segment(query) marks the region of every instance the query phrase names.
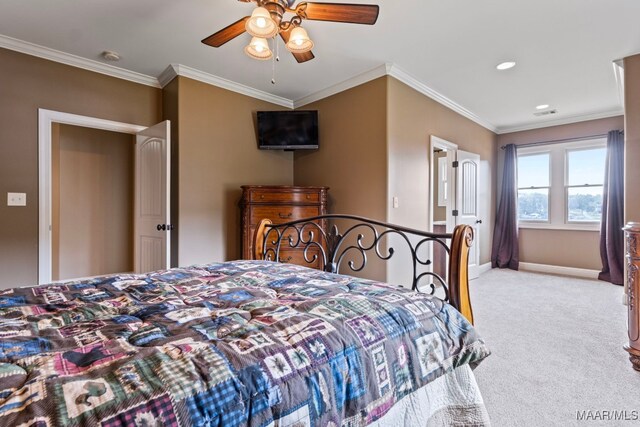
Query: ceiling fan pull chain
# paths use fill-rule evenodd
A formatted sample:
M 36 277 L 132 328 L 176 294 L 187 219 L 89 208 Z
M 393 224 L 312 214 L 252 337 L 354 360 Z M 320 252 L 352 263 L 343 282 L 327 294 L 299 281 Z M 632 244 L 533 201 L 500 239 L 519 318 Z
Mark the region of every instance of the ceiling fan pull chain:
M 276 83 L 276 62 L 279 62 L 279 45 L 275 36 L 274 36 L 273 40 L 274 44 L 274 49 L 276 53 L 274 57 L 273 56 L 272 67 L 272 78 L 271 82 L 274 86 Z

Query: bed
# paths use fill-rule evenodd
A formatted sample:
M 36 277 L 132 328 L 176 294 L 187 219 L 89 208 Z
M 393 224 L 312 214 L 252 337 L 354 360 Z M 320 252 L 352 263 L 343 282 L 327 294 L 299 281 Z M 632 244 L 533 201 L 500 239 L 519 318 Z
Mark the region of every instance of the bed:
M 0 425 L 28 427 L 97 425 L 102 426 L 297 426 L 489 425 L 488 418 L 471 370 L 490 353 L 468 320 L 458 309 L 472 316 L 466 277 L 466 258 L 472 237 L 470 228 L 457 228 L 453 235 L 425 235 L 429 242 L 451 239 L 449 284 L 416 267 L 410 289 L 339 274 L 334 242 L 350 242 L 347 234 L 314 232 L 303 222 L 275 225 L 263 222 L 255 236 L 263 259 L 208 264 L 135 275 L 119 275 L 33 287 L 0 290 Z M 300 230 L 298 244 L 314 246 L 327 262 L 323 270 L 273 262 L 283 241 L 290 246 L 295 242 L 293 229 Z M 393 256 L 392 248 L 379 246 L 386 235 L 382 231 L 373 245 L 355 235 L 356 252 L 372 250 L 387 259 Z M 444 298 L 415 290 L 426 277 L 443 283 L 427 285 L 433 292 L 444 290 Z M 317 224 L 336 220 L 330 216 L 312 219 Z M 416 249 L 414 263 L 428 265 Z M 379 225 L 363 222 L 377 233 Z M 395 233 L 406 233 L 408 229 L 395 229 Z M 356 270 L 360 264 L 346 263 Z

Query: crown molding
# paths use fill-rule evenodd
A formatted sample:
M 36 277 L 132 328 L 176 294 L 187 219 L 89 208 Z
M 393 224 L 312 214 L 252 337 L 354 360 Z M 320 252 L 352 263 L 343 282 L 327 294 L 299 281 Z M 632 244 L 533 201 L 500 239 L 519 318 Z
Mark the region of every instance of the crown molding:
M 417 91 L 441 104 L 466 118 L 495 133 L 497 133 L 497 128 L 495 126 L 464 107 L 431 88 L 414 77 L 410 75 L 396 65 L 392 65 L 389 73 L 387 74 Z
M 503 134 L 530 130 L 562 125 L 570 124 L 587 121 L 614 117 L 624 115 L 624 109 L 613 110 L 582 115 L 575 115 L 549 121 L 533 124 L 528 124 L 516 126 L 499 127 L 497 133 L 499 134 Z
M 289 99 L 275 95 L 180 64 L 170 64 L 157 78 L 104 63 L 42 46 L 0 34 L 0 47 L 75 67 L 148 86 L 162 88 L 178 75 L 291 109 L 300 107 L 336 94 L 384 76 L 391 76 L 424 95 L 495 133 L 501 134 L 542 128 L 623 115 L 623 108 L 598 113 L 572 116 L 550 121 L 513 126 L 496 127 L 469 110 L 429 87 L 394 64 L 386 63 L 334 85 L 296 100 Z M 624 95 L 623 88 L 623 62 L 619 60 L 613 62 L 614 71 L 622 104 Z
M 294 109 L 294 102 L 289 99 L 275 95 L 213 75 L 181 64 L 172 64 L 160 75 L 159 79 L 163 87 L 178 75 L 202 82 L 208 84 L 267 102 L 291 109 Z
M 71 66 L 95 72 L 117 78 L 157 88 L 161 87 L 157 78 L 93 60 L 38 45 L 6 36 L 0 34 L 0 48 L 4 48 Z
M 294 108 L 299 108 L 309 104 L 334 95 L 344 91 L 355 87 L 384 76 L 388 74 L 392 66 L 391 64 L 383 64 L 379 66 L 341 82 L 324 89 L 316 92 L 294 101 Z
M 623 59 L 619 59 L 612 62 L 612 64 L 618 90 L 619 97 L 621 104 L 624 108 L 624 61 Z

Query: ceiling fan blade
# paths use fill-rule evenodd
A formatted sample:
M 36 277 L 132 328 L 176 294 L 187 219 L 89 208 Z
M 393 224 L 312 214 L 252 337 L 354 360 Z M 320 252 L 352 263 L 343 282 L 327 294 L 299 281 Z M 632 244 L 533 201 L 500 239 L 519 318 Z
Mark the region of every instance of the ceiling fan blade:
M 248 16 L 241 19 L 219 31 L 206 38 L 202 40 L 202 43 L 206 44 L 213 47 L 219 47 L 230 41 L 245 32 L 245 23 L 249 18 Z
M 311 51 L 303 53 L 292 53 L 298 63 L 303 63 L 311 60 L 315 58 L 315 55 Z M 285 44 L 288 43 L 290 37 L 290 33 L 293 28 L 292 26 L 287 30 L 281 30 L 280 35 L 283 40 Z
M 298 15 L 305 19 L 311 20 L 363 24 L 372 25 L 376 23 L 379 13 L 379 5 L 354 4 L 303 2 L 298 5 L 295 10 Z

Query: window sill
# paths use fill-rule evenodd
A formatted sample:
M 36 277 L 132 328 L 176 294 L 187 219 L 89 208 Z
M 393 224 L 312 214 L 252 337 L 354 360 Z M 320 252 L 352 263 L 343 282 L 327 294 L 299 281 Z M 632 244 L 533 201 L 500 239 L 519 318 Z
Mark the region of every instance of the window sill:
M 562 224 L 536 223 L 528 223 L 518 222 L 518 229 L 528 229 L 551 230 L 558 230 L 579 231 L 583 231 L 600 232 L 600 224 Z

